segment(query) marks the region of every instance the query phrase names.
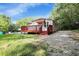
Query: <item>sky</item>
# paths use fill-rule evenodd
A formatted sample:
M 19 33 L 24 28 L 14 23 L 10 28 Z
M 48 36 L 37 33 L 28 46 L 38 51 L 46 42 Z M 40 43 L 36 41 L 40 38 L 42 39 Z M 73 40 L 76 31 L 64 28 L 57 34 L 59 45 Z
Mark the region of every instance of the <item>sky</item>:
M 40 18 L 44 17 L 45 18 L 49 17 L 50 14 L 53 9 L 54 5 L 55 4 L 47 3 L 0 3 L 0 14 L 4 14 L 11 17 L 12 21 L 14 22 L 20 19 L 29 17 L 34 18 Z

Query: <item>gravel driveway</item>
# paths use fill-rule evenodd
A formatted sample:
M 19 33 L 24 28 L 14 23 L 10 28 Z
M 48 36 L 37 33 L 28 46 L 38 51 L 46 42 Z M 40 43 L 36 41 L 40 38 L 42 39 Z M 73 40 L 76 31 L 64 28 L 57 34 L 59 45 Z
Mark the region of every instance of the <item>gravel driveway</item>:
M 47 38 L 43 39 L 45 43 L 48 43 L 48 55 L 53 56 L 78 56 L 79 54 L 79 42 L 75 40 L 72 39 L 72 32 L 70 31 L 59 31 L 55 33 L 48 36 Z

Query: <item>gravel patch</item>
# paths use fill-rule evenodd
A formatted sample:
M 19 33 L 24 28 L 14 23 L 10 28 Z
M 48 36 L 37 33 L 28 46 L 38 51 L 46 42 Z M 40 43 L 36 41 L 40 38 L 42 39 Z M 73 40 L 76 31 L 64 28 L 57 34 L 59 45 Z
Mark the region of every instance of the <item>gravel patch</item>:
M 54 56 L 79 56 L 79 42 L 73 39 L 72 38 L 71 36 L 72 32 L 70 31 L 59 31 L 55 33 L 50 35 L 46 38 L 42 39 L 44 42 L 48 44 L 48 52 L 49 54 L 47 55 Z

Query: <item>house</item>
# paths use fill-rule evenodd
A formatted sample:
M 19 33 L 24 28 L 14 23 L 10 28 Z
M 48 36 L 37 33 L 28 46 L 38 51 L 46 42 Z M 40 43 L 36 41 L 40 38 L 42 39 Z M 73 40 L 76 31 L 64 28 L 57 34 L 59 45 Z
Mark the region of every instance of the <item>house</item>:
M 28 26 L 22 26 L 21 28 L 21 32 L 36 33 L 39 34 L 44 34 L 42 35 L 53 33 L 55 29 L 54 28 L 54 24 L 53 20 L 50 19 L 40 18 L 38 19 L 37 19 L 29 23 L 28 22 Z

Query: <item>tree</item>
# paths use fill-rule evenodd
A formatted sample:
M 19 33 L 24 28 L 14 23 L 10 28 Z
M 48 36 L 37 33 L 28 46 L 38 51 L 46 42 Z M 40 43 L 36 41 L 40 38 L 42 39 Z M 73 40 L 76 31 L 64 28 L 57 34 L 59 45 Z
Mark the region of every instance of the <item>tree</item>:
M 18 27 L 19 28 L 16 24 L 11 24 L 9 27 L 9 31 L 12 32 L 18 31 Z
M 9 27 L 11 23 L 11 21 L 10 17 L 9 17 L 5 15 L 0 15 L 0 31 L 7 32 Z
M 22 19 L 17 21 L 17 25 L 20 27 L 23 26 L 27 26 L 28 24 L 28 22 L 32 21 L 32 18 L 24 18 Z
M 79 4 L 75 3 L 76 4 L 71 3 L 73 4 L 67 3 L 63 4 L 63 3 L 59 4 L 56 4 L 54 10 L 52 12 L 51 18 L 52 18 L 56 21 L 59 26 L 60 29 L 74 29 L 79 28 L 79 27 L 75 26 L 78 25 L 79 25 L 78 23 L 79 21 Z

